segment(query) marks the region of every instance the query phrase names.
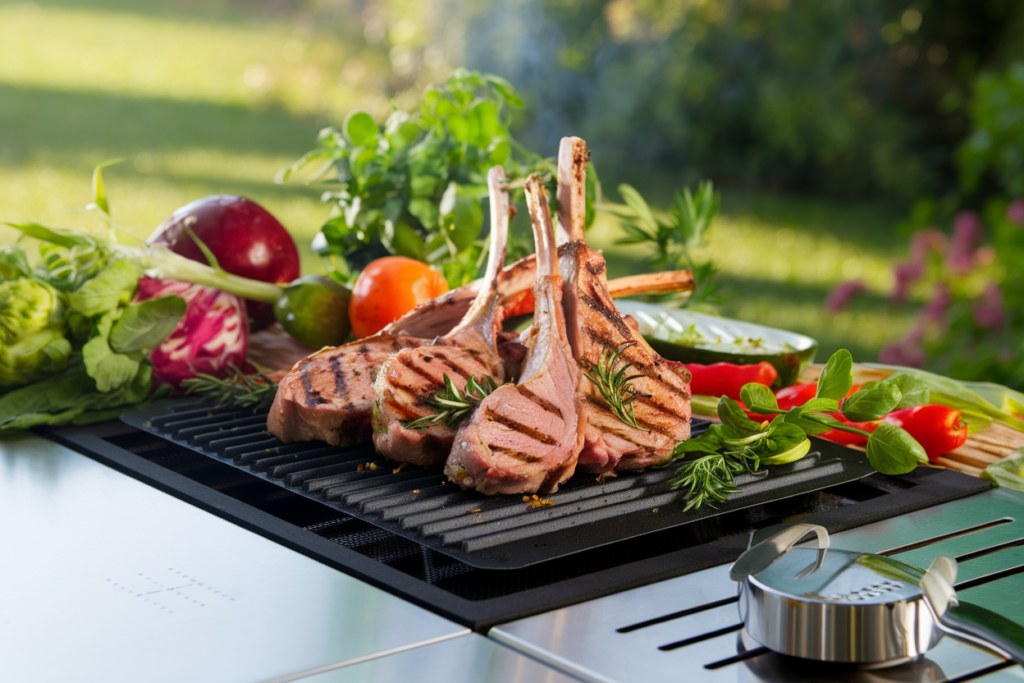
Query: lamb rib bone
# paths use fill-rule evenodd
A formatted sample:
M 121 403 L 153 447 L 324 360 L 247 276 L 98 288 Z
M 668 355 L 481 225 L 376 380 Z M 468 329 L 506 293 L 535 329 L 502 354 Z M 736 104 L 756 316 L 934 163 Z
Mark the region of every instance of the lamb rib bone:
M 585 190 L 586 144 L 578 138 L 563 138 L 559 154 L 559 196 L 569 198 L 560 204 L 562 219 L 574 239 L 562 248 L 559 267 L 565 278 L 564 305 L 568 335 L 575 359 L 598 380 L 602 364 L 611 363 L 613 376 L 629 364 L 624 376 L 637 376 L 610 392 L 589 379 L 580 383 L 581 404 L 586 415 L 585 441 L 579 457 L 579 468 L 585 471 L 606 474 L 623 469 L 638 470 L 668 461 L 676 444 L 689 438 L 690 429 L 689 376 L 685 369 L 663 360 L 616 308 L 606 286 L 604 258 L 583 242 L 584 217 L 580 198 Z M 630 421 L 623 420 L 623 411 L 616 412 L 605 394 L 610 394 L 620 405 L 628 404 Z M 573 168 L 563 171 L 563 163 L 572 164 Z
M 521 378 L 518 384 L 505 384 L 485 398 L 459 429 L 445 472 L 453 482 L 464 488 L 474 488 L 484 494 L 553 493 L 574 471 L 584 435 L 576 396 L 580 375 L 568 343 L 561 304 L 563 279 L 559 276 L 553 227 L 541 180 L 532 175 L 525 186 L 537 251 L 537 273 L 534 291 L 536 310 Z
M 379 453 L 393 460 L 425 466 L 443 463 L 449 454 L 456 431 L 455 425 L 442 421 L 431 421 L 430 417 L 449 413 L 439 410 L 434 397 L 452 387 L 459 392 L 465 391 L 471 376 L 482 382 L 485 377 L 496 385 L 504 383 L 505 368 L 496 346 L 497 330 L 501 322 L 498 283 L 505 257 L 509 219 L 509 199 L 502 187 L 505 177 L 502 167 L 496 165 L 488 172 L 491 224 L 489 260 L 483 283 L 469 310 L 458 325 L 447 334 L 426 345 L 402 350 L 385 361 L 378 372 L 374 386 L 376 398 L 372 411 L 373 441 Z

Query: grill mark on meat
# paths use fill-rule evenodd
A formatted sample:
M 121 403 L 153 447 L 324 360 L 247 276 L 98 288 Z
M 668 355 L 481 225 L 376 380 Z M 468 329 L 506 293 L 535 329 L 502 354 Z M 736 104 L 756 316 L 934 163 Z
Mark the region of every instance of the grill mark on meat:
M 345 397 L 344 405 L 347 407 L 351 402 L 347 395 L 346 388 L 346 382 L 345 375 L 338 356 L 332 356 L 329 361 L 331 367 L 335 374 L 335 379 L 336 395 L 339 397 Z
M 534 463 L 539 462 L 544 458 L 524 453 L 498 445 L 489 445 L 490 450 L 526 463 Z
M 488 409 L 485 419 L 501 424 L 522 435 L 526 436 L 546 445 L 555 445 L 558 441 L 553 437 L 512 419 L 498 414 L 491 409 Z
M 331 402 L 323 397 L 319 391 L 313 388 L 312 383 L 312 379 L 308 373 L 303 373 L 301 377 L 301 381 L 304 394 L 303 401 L 307 407 L 312 408 L 318 405 Z
M 636 422 L 642 429 L 669 437 L 675 436 L 673 432 L 660 426 L 644 420 L 640 417 L 636 417 Z M 600 410 L 607 413 L 612 414 L 615 419 L 619 421 L 619 418 L 611 413 L 610 407 L 599 397 L 588 395 L 585 400 Z M 593 425 L 601 431 L 615 433 L 608 429 L 602 429 L 597 425 Z
M 430 375 L 417 366 L 410 362 L 408 358 L 399 358 L 397 361 L 401 363 L 402 367 L 407 369 L 429 382 L 431 386 L 436 388 L 443 387 Z M 409 386 L 402 384 L 403 388 L 407 388 Z
M 556 406 L 542 397 L 532 392 L 524 385 L 518 387 L 518 392 L 525 397 L 546 411 L 563 418 L 561 410 Z
M 454 361 L 445 359 L 442 364 L 463 378 L 468 380 L 469 375 L 470 376 L 471 372 L 462 367 L 455 362 Z
M 620 334 L 625 338 L 630 338 L 630 331 L 628 326 L 617 313 L 609 309 L 604 303 L 599 301 L 589 294 L 578 292 L 579 299 L 594 311 L 606 319 L 609 323 L 613 325 Z

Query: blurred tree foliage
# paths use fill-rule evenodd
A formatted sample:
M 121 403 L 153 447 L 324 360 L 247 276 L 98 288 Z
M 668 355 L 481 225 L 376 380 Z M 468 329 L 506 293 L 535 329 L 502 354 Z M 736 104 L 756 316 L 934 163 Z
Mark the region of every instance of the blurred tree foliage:
M 976 70 L 1011 53 L 1024 17 L 1024 4 L 1010 0 L 932 0 L 910 4 L 904 0 L 712 0 L 690 3 L 664 0 L 615 0 L 611 2 L 539 1 L 534 20 L 552 24 L 534 33 L 532 23 L 518 23 L 536 38 L 515 37 L 517 23 L 497 11 L 482 14 L 468 33 L 467 61 L 508 78 L 534 99 L 534 135 L 555 137 L 551 127 L 576 126 L 593 145 L 605 167 L 634 173 L 637 166 L 653 171 L 685 169 L 687 183 L 704 176 L 729 184 L 846 195 L 880 193 L 904 199 L 939 190 L 956 181 L 952 150 L 967 133 L 967 117 L 962 105 Z M 515 58 L 501 45 L 518 40 L 520 52 L 537 56 Z M 534 63 L 543 54 L 546 65 Z
M 554 150 L 561 135 L 575 133 L 588 139 L 611 185 L 623 180 L 653 182 L 670 172 L 666 187 L 710 177 L 720 184 L 850 196 L 883 194 L 900 200 L 944 191 L 957 183 L 953 150 L 968 134 L 966 103 L 973 77 L 983 67 L 1004 65 L 1023 52 L 1017 37 L 1024 28 L 1024 3 L 1011 0 L 518 0 L 497 4 L 476 0 L 370 0 L 362 8 L 366 39 L 387 49 L 393 70 L 391 85 L 396 92 L 442 78 L 461 65 L 506 77 L 523 93 L 530 108 L 515 123 L 514 132 L 531 149 Z

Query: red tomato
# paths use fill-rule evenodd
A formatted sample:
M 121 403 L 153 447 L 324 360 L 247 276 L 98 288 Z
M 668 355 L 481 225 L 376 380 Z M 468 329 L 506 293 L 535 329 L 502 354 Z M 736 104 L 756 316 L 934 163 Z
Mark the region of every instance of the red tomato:
M 355 284 L 349 306 L 349 315 L 353 334 L 358 338 L 369 336 L 378 332 L 386 326 L 417 306 L 448 291 L 448 284 L 443 276 L 422 262 L 399 256 L 388 256 L 370 262 L 362 271 Z

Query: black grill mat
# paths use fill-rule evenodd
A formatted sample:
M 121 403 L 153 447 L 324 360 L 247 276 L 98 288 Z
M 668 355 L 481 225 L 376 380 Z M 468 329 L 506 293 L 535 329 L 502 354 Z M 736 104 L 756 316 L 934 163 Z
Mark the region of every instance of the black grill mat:
M 488 496 L 457 488 L 439 471 L 407 466 L 402 468 L 376 454 L 371 446 L 340 448 L 317 442 L 285 444 L 265 431 L 266 413 L 181 399 L 167 399 L 121 416 L 124 422 L 242 470 L 433 549 L 476 568 L 516 569 L 646 534 L 697 522 L 710 516 L 755 506 L 859 479 L 874 472 L 862 453 L 815 438 L 812 453 L 794 464 L 772 467 L 770 476 L 756 480 L 744 474 L 735 480 L 742 490 L 717 509 L 684 512 L 683 492 L 668 486 L 676 468 L 659 469 L 602 479 L 579 472 L 556 493 L 547 495 L 553 506 L 532 507 L 519 496 Z M 706 430 L 707 422 L 694 421 L 694 434 Z

